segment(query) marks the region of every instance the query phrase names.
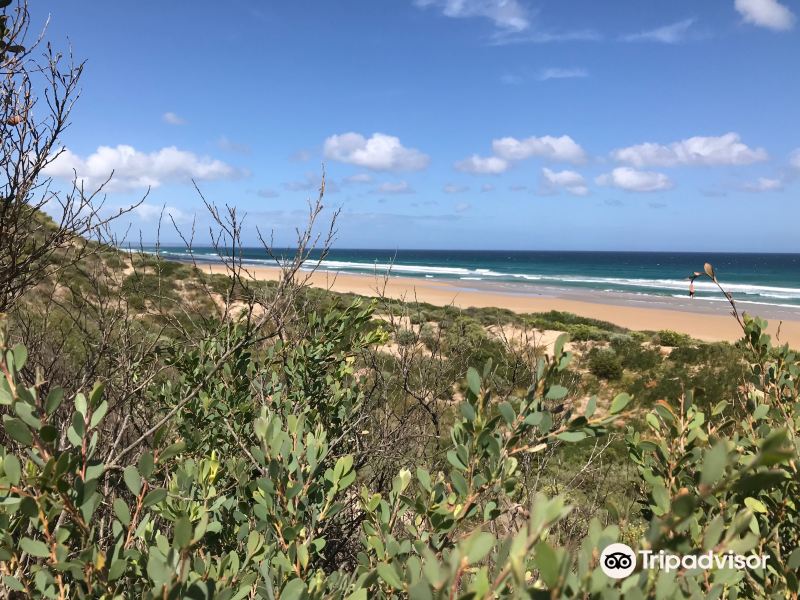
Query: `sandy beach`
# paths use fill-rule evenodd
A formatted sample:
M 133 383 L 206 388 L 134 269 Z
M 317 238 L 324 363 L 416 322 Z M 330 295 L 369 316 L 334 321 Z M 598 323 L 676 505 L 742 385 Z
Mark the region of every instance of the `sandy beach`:
M 606 321 L 634 330 L 657 330 L 668 329 L 684 333 L 705 341 L 734 341 L 741 337 L 741 330 L 732 316 L 726 303 L 700 300 L 646 297 L 630 297 L 624 294 L 600 294 L 548 288 L 479 285 L 466 287 L 460 282 L 394 276 L 386 278 L 382 275 L 346 274 L 327 271 L 317 271 L 313 273 L 301 272 L 300 277 L 307 277 L 309 285 L 337 292 L 345 292 L 371 297 L 382 295 L 396 299 L 424 302 L 440 306 L 452 305 L 460 308 L 475 307 L 499 307 L 522 313 L 541 312 L 559 310 Z M 774 336 L 780 324 L 779 338 L 781 343 L 788 343 L 793 347 L 800 347 L 800 311 L 776 311 L 774 307 L 753 307 L 741 305 L 739 310 L 756 314 L 770 320 L 769 332 Z M 246 266 L 250 275 L 260 280 L 276 280 L 280 272 L 278 267 Z M 225 273 L 223 265 L 198 265 L 209 273 Z

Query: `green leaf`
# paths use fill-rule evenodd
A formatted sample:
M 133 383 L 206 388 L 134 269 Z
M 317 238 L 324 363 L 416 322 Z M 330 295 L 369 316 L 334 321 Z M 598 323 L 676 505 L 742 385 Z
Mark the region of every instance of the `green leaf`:
M 688 494 L 682 494 L 673 499 L 672 504 L 672 510 L 674 514 L 681 518 L 685 518 L 691 515 L 694 510 L 695 503 L 694 502 L 694 498 Z
M 480 393 L 481 381 L 480 377 L 478 373 L 474 368 L 470 367 L 467 372 L 467 381 L 469 390 L 477 397 Z
M 795 571 L 800 569 L 800 548 L 795 548 L 789 556 L 787 562 L 787 566 L 789 570 Z
M 154 467 L 154 462 L 153 455 L 149 451 L 145 451 L 140 457 L 138 463 L 138 469 L 144 479 L 148 479 L 152 474 Z
M 483 559 L 493 548 L 496 540 L 494 536 L 486 532 L 478 532 L 470 537 L 466 542 L 466 558 L 470 564 L 476 563 Z
M 186 443 L 182 440 L 171 445 L 159 454 L 158 461 L 159 464 L 162 464 L 169 459 L 175 456 L 184 451 L 186 447 Z
M 101 421 L 107 412 L 108 408 L 108 403 L 104 399 L 100 404 L 94 411 L 91 417 L 89 428 L 91 429 L 97 426 Z
M 564 398 L 569 393 L 566 387 L 559 385 L 552 385 L 549 389 L 545 397 L 550 400 L 559 400 Z
M 516 416 L 513 408 L 510 403 L 504 401 L 498 405 L 498 409 L 503 418 L 507 424 L 512 424 L 514 421 Z
M 17 457 L 11 454 L 7 454 L 3 460 L 3 465 L 4 471 L 11 485 L 16 485 L 20 482 L 21 472 L 21 465 Z
M 753 474 L 742 478 L 735 484 L 734 489 L 741 493 L 747 493 L 764 491 L 776 486 L 785 481 L 786 475 L 780 471 L 768 471 Z
M 6 574 L 3 578 L 3 582 L 5 586 L 12 590 L 20 592 L 24 592 L 25 588 L 21 582 L 16 578 Z
M 34 406 L 23 401 L 15 403 L 15 412 L 26 425 L 32 429 L 38 431 L 41 427 L 41 422 L 34 413 Z
M 83 393 L 79 393 L 75 395 L 74 404 L 76 411 L 82 415 L 82 417 L 86 415 L 88 411 L 87 408 L 87 402 L 86 398 Z
M 535 546 L 535 562 L 539 569 L 543 581 L 549 587 L 553 587 L 557 585 L 560 571 L 558 558 L 554 550 L 546 542 L 542 541 Z
M 174 528 L 174 543 L 177 548 L 186 548 L 190 544 L 192 536 L 192 526 L 188 517 L 182 516 L 177 519 Z
M 421 467 L 417 467 L 416 472 L 417 478 L 423 488 L 427 491 L 431 491 L 431 480 L 429 472 Z
M 32 538 L 24 537 L 19 541 L 19 547 L 24 551 L 33 556 L 41 558 L 46 558 L 50 556 L 50 553 L 47 545 L 40 541 L 31 539 Z
M 559 335 L 554 344 L 554 357 L 559 357 L 563 352 L 563 347 L 570 339 L 568 334 L 564 333 L 564 334 Z
M 21 420 L 4 415 L 3 417 L 4 427 L 9 437 L 18 442 L 24 445 L 31 445 L 33 441 L 33 438 L 30 430 Z
M 766 506 L 759 500 L 752 497 L 748 497 L 744 499 L 744 504 L 754 512 L 767 514 L 769 512 Z
M 585 410 L 584 415 L 587 419 L 591 418 L 594 414 L 596 410 L 597 402 L 597 396 L 591 396 L 588 402 Z
M 46 414 L 51 415 L 55 412 L 62 402 L 64 397 L 64 392 L 63 388 L 58 387 L 50 390 L 47 396 L 45 404 Z
M 137 497 L 141 491 L 142 483 L 141 477 L 136 467 L 132 465 L 125 468 L 123 472 L 123 478 L 129 490 Z
M 452 464 L 454 468 L 458 469 L 460 471 L 466 470 L 467 466 L 461 460 L 458 455 L 454 450 L 447 451 L 447 457 L 448 461 Z
M 86 467 L 85 481 L 87 482 L 92 480 L 97 479 L 103 475 L 105 471 L 105 467 L 104 463 L 100 463 L 91 465 Z
M 115 514 L 117 518 L 124 527 L 128 527 L 130 523 L 131 517 L 130 513 L 129 508 L 125 502 L 122 499 L 118 498 L 113 501 L 113 509 Z
M 711 416 L 717 416 L 723 412 L 728 407 L 729 403 L 723 400 L 716 404 L 712 411 Z
M 626 406 L 630 403 L 632 399 L 631 396 L 626 393 L 622 393 L 617 395 L 612 402 L 610 409 L 610 414 L 617 414 L 624 410 Z
M 14 364 L 15 368 L 18 372 L 22 370 L 27 360 L 28 355 L 27 350 L 24 345 L 18 344 L 13 348 Z
M 167 496 L 167 490 L 163 488 L 155 488 L 146 495 L 143 500 L 143 506 L 146 507 L 162 502 Z
M 718 515 L 709 524 L 704 535 L 703 540 L 704 548 L 707 550 L 711 550 L 718 544 L 724 530 L 725 522 L 723 518 Z
M 705 453 L 701 474 L 701 484 L 712 485 L 721 478 L 727 465 L 727 450 L 724 442 L 720 442 Z
M 94 407 L 98 406 L 102 397 L 104 390 L 104 384 L 100 382 L 96 382 L 90 394 L 89 399 L 89 406 Z
M 54 426 L 50 425 L 43 425 L 39 433 L 41 439 L 46 443 L 52 443 L 56 441 L 58 437 L 58 431 Z
M 109 581 L 114 581 L 120 577 L 124 572 L 127 565 L 126 561 L 123 559 L 114 559 L 111 564 L 108 574 Z
M 581 441 L 587 437 L 587 434 L 581 431 L 565 431 L 565 432 L 558 433 L 556 437 L 561 440 L 566 442 L 573 443 Z
M 452 471 L 450 475 L 452 485 L 455 490 L 459 495 L 464 496 L 468 493 L 468 485 L 465 479 L 461 473 L 457 471 Z
M 304 582 L 300 579 L 295 578 L 289 581 L 284 587 L 280 594 L 280 600 L 298 600 L 306 595 L 306 587 Z
M 384 563 L 380 563 L 377 567 L 377 573 L 384 582 L 394 589 L 398 590 L 402 589 L 402 583 L 395 569 L 391 565 Z
M 760 420 L 764 418 L 768 415 L 769 411 L 769 406 L 765 404 L 759 404 L 755 409 L 752 415 L 754 420 Z

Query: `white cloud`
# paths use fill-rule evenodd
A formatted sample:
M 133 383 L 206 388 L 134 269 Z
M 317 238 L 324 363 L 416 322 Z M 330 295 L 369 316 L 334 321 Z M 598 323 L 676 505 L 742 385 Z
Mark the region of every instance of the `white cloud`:
M 796 18 L 790 9 L 780 3 L 776 0 L 735 0 L 734 5 L 736 10 L 742 15 L 744 22 L 758 26 L 764 27 L 778 31 L 787 31 L 793 28 Z
M 398 182 L 385 182 L 379 185 L 374 191 L 379 194 L 411 194 L 416 193 L 407 181 L 400 181 Z
M 221 161 L 207 157 L 200 157 L 191 152 L 180 150 L 172 145 L 150 153 L 141 152 L 128 145 L 119 145 L 115 147 L 101 146 L 92 154 L 84 159 L 66 148 L 45 170 L 47 175 L 71 181 L 74 177 L 88 189 L 94 188 L 105 181 L 113 173 L 113 178 L 106 188 L 107 191 L 128 191 L 150 187 L 155 188 L 167 183 L 184 183 L 193 179 L 202 180 L 232 179 L 242 176 L 244 172 Z
M 528 29 L 530 25 L 530 19 L 528 12 L 518 0 L 415 0 L 415 4 L 419 7 L 425 8 L 431 6 L 439 8 L 445 16 L 456 18 L 479 17 L 490 19 L 498 28 L 514 32 L 518 32 Z
M 566 42 L 590 42 L 601 41 L 605 37 L 596 31 L 587 29 L 581 30 L 558 30 L 552 31 L 540 30 L 520 32 L 506 29 L 504 30 L 497 30 L 492 37 L 492 44 L 497 46 L 528 43 L 533 44 L 561 43 Z
M 695 22 L 695 18 L 690 18 L 675 23 L 657 28 L 623 36 L 622 40 L 628 42 L 649 41 L 670 44 L 680 43 L 686 39 L 692 26 Z
M 417 149 L 405 148 L 400 142 L 399 138 L 380 133 L 375 133 L 368 139 L 359 133 L 350 132 L 331 136 L 324 141 L 324 155 L 330 159 L 378 171 L 415 171 L 425 169 L 429 163 L 429 157 Z
M 561 162 L 582 163 L 586 161 L 586 152 L 570 136 L 565 135 L 558 137 L 549 136 L 537 137 L 531 137 L 521 140 L 511 137 L 507 137 L 493 140 L 492 147 L 496 156 L 508 161 L 516 161 L 523 160 L 533 157 L 539 157 Z
M 455 163 L 455 168 L 460 171 L 475 174 L 490 174 L 495 175 L 505 172 L 510 166 L 507 160 L 496 157 L 481 157 L 474 153 L 471 157 Z
M 372 180 L 372 176 L 367 173 L 358 173 L 344 178 L 344 183 L 353 183 L 357 184 L 366 183 L 370 183 Z
M 596 182 L 600 185 L 615 187 L 628 191 L 635 192 L 652 192 L 670 189 L 673 185 L 670 179 L 665 174 L 647 171 L 641 171 L 628 167 L 619 167 L 608 173 L 600 176 L 596 178 Z
M 800 148 L 797 148 L 790 156 L 790 165 L 794 168 L 800 170 Z
M 262 198 L 269 199 L 274 198 L 279 196 L 278 192 L 272 189 L 268 188 L 261 188 L 256 191 L 256 195 Z
M 696 136 L 667 145 L 652 143 L 646 143 L 615 150 L 611 154 L 617 161 L 631 164 L 637 167 L 650 166 L 668 167 L 686 165 L 702 165 L 706 166 L 727 165 L 745 165 L 767 160 L 769 154 L 762 148 L 751 148 L 741 142 L 738 134 L 732 132 L 721 136 L 713 137 Z
M 495 186 L 491 184 L 485 184 L 483 185 L 482 185 L 480 190 L 482 193 L 486 193 L 491 192 L 495 190 Z
M 760 177 L 755 183 L 749 183 L 744 186 L 746 191 L 755 192 L 762 192 L 779 191 L 783 189 L 783 181 L 780 179 Z
M 469 190 L 468 186 L 459 185 L 455 184 L 448 184 L 443 187 L 443 192 L 449 194 L 456 194 L 463 193 Z
M 580 196 L 587 195 L 589 191 L 584 178 L 580 173 L 569 170 L 564 170 L 557 172 L 547 168 L 543 168 L 541 173 L 544 186 L 547 191 L 555 191 L 559 189 L 563 189 L 572 194 Z
M 470 203 L 466 202 L 460 202 L 455 205 L 454 209 L 456 213 L 463 213 L 469 210 L 472 206 Z
M 539 81 L 546 81 L 552 79 L 581 78 L 588 77 L 588 73 L 585 69 L 579 68 L 557 68 L 552 68 L 543 69 L 539 75 Z
M 251 151 L 251 147 L 247 144 L 236 142 L 225 136 L 221 136 L 217 141 L 217 145 L 222 151 L 240 154 L 249 154 Z
M 167 112 L 162 115 L 162 119 L 165 123 L 178 126 L 187 124 L 186 120 L 173 112 Z
M 135 214 L 143 221 L 156 221 L 162 218 L 168 223 L 171 217 L 176 223 L 187 222 L 191 221 L 191 217 L 176 207 L 168 206 L 162 206 L 146 203 L 140 203 L 134 210 Z

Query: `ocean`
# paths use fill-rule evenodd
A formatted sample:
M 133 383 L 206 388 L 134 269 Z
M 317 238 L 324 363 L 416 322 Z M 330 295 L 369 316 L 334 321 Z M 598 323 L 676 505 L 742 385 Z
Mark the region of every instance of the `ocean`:
M 493 289 L 514 293 L 539 293 L 543 290 L 582 293 L 596 292 L 613 297 L 616 293 L 627 298 L 632 296 L 688 298 L 689 284 L 687 277 L 695 271 L 702 271 L 705 261 L 712 264 L 723 287 L 744 305 L 769 305 L 773 307 L 800 308 L 800 254 L 636 252 L 550 251 L 401 250 L 332 249 L 320 267 L 325 270 L 347 273 L 388 273 L 392 276 L 446 280 L 460 287 L 483 289 L 489 283 Z M 696 298 L 726 303 L 716 286 L 705 277 L 695 282 Z M 244 248 L 242 255 L 245 262 L 255 265 L 275 265 L 263 248 Z M 193 253 L 198 262 L 219 261 L 213 247 L 195 247 Z M 188 260 L 186 248 L 162 247 L 159 252 L 167 259 Z M 292 250 L 282 250 L 280 254 L 290 256 Z

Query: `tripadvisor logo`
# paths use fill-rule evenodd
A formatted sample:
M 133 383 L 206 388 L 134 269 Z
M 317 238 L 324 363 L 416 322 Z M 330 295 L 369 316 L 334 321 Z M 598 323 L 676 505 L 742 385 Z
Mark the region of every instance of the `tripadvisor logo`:
M 637 552 L 641 559 L 641 565 L 643 569 L 656 569 L 669 572 L 681 569 L 689 570 L 694 569 L 710 570 L 715 568 L 720 569 L 766 569 L 767 556 L 754 554 L 746 555 L 741 555 L 728 552 L 721 554 L 715 554 L 710 551 L 703 554 L 680 555 L 672 554 L 661 551 L 655 553 L 649 550 L 641 550 Z M 637 565 L 637 553 L 627 545 L 622 543 L 612 543 L 603 550 L 600 559 L 600 566 L 603 573 L 614 579 L 622 579 L 631 575 Z
M 608 576 L 614 579 L 622 579 L 628 577 L 634 570 L 636 566 L 636 555 L 632 549 L 627 545 L 622 543 L 613 543 L 606 547 L 601 554 L 600 561 L 601 570 Z

